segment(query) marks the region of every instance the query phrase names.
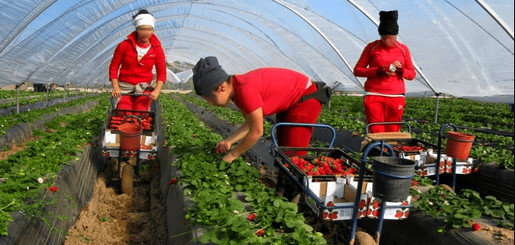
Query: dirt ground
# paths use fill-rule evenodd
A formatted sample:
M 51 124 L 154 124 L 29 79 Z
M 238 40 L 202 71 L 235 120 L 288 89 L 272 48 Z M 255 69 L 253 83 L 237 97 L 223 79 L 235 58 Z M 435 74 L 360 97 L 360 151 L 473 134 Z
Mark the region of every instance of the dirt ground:
M 110 181 L 113 172 L 113 168 L 108 166 L 104 172 L 100 174 L 96 181 L 94 188 L 94 195 L 91 201 L 82 211 L 75 225 L 69 230 L 64 245 L 85 244 L 166 244 L 166 234 L 165 207 L 159 198 L 159 165 L 158 161 L 150 161 L 148 170 L 142 172 L 138 178 L 134 180 L 133 189 L 133 195 L 125 194 L 120 194 L 120 181 Z M 114 166 L 113 161 L 110 166 Z

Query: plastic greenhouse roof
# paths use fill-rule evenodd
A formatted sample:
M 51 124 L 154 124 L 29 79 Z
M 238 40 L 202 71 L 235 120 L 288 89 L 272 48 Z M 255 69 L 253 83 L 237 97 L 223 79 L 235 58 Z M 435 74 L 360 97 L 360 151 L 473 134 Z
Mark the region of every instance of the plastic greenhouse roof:
M 366 44 L 379 38 L 377 27 L 379 10 L 399 10 L 399 40 L 409 47 L 418 72 L 416 80 L 407 84 L 408 96 L 429 96 L 440 93 L 486 101 L 514 103 L 514 2 L 510 0 L 419 0 L 415 1 L 389 0 L 257 0 L 253 1 L 233 0 L 70 0 L 20 0 L 14 1 L 0 0 L 0 86 L 24 82 L 84 85 L 109 84 L 107 69 L 115 47 L 134 29 L 131 21 L 134 14 L 141 8 L 149 10 L 157 20 L 155 32 L 162 42 L 169 63 L 176 61 L 194 64 L 200 57 L 215 55 L 228 73 L 242 73 L 255 68 L 267 66 L 287 67 L 303 72 L 315 80 L 324 81 L 339 90 L 363 92 L 364 79 L 353 76 L 352 70 Z M 184 74 L 168 74 L 168 80 L 172 82 L 184 82 L 192 72 L 187 70 Z

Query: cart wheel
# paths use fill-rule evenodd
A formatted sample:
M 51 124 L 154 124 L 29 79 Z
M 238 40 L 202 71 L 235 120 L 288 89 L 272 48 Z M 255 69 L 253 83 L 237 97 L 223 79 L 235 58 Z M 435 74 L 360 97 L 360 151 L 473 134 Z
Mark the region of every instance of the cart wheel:
M 134 168 L 133 166 L 129 164 L 125 164 L 122 168 L 121 179 L 121 192 L 130 195 L 134 194 L 133 193 L 133 182 Z

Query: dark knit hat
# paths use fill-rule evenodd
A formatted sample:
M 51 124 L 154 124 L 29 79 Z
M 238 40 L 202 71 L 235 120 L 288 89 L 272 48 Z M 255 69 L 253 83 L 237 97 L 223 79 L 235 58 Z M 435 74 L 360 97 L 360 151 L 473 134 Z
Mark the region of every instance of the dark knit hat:
M 380 23 L 378 27 L 379 36 L 380 35 L 397 35 L 399 30 L 399 27 L 397 23 L 398 17 L 398 13 L 397 9 L 392 11 L 381 11 L 379 12 L 380 18 Z
M 209 57 L 201 58 L 193 68 L 193 81 L 194 89 L 197 95 L 204 95 L 208 94 L 217 88 L 221 84 L 228 79 L 229 75 L 221 68 L 216 57 L 210 56 Z

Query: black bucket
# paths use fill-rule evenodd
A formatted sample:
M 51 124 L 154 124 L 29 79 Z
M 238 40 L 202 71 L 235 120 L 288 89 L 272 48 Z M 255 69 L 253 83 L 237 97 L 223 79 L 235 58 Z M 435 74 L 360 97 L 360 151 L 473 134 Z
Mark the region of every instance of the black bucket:
M 408 197 L 411 185 L 411 181 L 414 175 L 415 162 L 412 160 L 394 157 L 381 156 L 379 157 L 372 157 L 373 163 L 373 196 L 384 201 L 398 202 L 403 201 Z

